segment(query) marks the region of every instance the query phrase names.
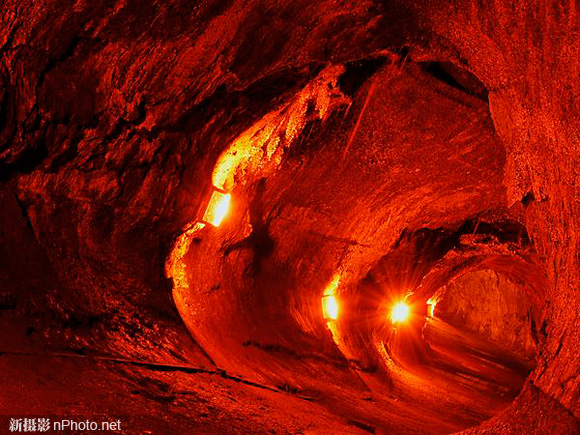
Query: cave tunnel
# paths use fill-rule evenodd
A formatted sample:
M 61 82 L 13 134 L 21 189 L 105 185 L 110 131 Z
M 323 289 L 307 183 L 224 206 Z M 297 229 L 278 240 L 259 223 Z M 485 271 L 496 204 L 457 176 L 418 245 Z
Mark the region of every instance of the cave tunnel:
M 580 434 L 580 61 L 580 17 L 574 2 L 378 0 L 359 1 L 105 1 L 6 0 L 2 7 L 0 37 L 0 432 L 59 430 L 97 430 L 121 433 L 330 433 L 438 434 L 451 433 Z

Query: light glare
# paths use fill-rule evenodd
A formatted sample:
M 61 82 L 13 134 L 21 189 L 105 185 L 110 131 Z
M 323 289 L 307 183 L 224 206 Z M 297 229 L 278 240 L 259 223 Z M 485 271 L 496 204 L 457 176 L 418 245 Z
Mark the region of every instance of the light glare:
M 339 307 L 338 302 L 334 296 L 330 295 L 322 298 L 323 312 L 325 319 L 329 319 L 336 320 L 338 317 Z
M 401 322 L 405 321 L 409 317 L 410 311 L 410 309 L 408 305 L 404 302 L 400 302 L 396 304 L 395 304 L 392 311 L 391 316 L 393 323 Z
M 203 218 L 203 222 L 204 221 L 216 227 L 218 227 L 226 216 L 229 210 L 230 206 L 231 195 L 215 190 L 212 195 Z

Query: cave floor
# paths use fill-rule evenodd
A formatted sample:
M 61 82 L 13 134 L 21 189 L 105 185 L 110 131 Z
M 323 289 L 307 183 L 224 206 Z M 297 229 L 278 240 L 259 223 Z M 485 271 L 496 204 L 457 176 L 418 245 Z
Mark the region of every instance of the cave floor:
M 97 415 L 120 418 L 128 433 L 178 433 L 185 429 L 197 433 L 269 432 L 276 433 L 449 433 L 471 426 L 497 411 L 483 386 L 496 387 L 489 379 L 469 380 L 466 373 L 453 373 L 441 362 L 434 358 L 431 365 L 421 366 L 434 381 L 430 386 L 421 385 L 416 389 L 411 388 L 414 374 L 408 374 L 405 384 L 399 382 L 402 394 L 367 392 L 334 385 L 318 385 L 315 397 L 310 398 L 239 383 L 233 380 L 206 373 L 186 373 L 179 371 L 160 371 L 118 362 L 102 360 L 83 355 L 58 356 L 53 353 L 24 348 L 25 355 L 6 352 L 0 355 L 1 390 L 0 407 L 6 425 L 8 416 L 34 416 L 54 419 L 71 418 L 98 420 Z M 435 356 L 457 346 L 442 346 L 442 339 L 448 335 L 444 325 L 432 322 L 427 331 Z M 468 395 L 478 406 L 467 400 L 470 411 L 467 418 L 457 418 L 466 413 L 460 402 Z M 505 406 L 514 397 L 511 391 L 501 398 L 501 407 Z M 491 360 L 482 360 L 481 369 L 492 367 Z M 506 369 L 498 366 L 496 374 L 504 373 Z M 459 354 L 469 356 L 470 352 L 463 349 Z
M 428 345 L 427 349 L 418 346 L 417 330 L 403 328 L 397 331 L 393 341 L 393 358 L 396 363 L 395 370 L 395 386 L 426 408 L 433 408 L 433 399 L 439 402 L 442 412 L 450 412 L 460 410 L 455 417 L 448 415 L 444 418 L 456 421 L 465 427 L 469 427 L 494 416 L 507 407 L 517 395 L 523 386 L 529 370 L 511 353 L 475 334 L 458 329 L 439 319 L 428 319 L 420 332 Z
M 533 368 L 528 366 L 509 350 L 503 349 L 496 344 L 488 341 L 476 334 L 464 330 L 460 330 L 445 322 L 437 319 L 429 319 L 425 326 L 423 333 L 433 352 L 432 367 L 440 372 L 457 377 L 457 382 L 464 380 L 467 387 L 481 392 L 492 397 L 499 402 L 506 399 L 510 403 L 521 389 L 527 376 Z

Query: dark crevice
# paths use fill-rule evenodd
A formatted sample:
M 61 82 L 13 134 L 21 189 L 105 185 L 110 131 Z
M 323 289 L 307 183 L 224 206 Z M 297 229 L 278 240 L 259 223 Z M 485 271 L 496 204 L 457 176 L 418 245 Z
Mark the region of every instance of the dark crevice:
M 358 428 L 366 432 L 374 434 L 376 433 L 376 429 L 373 427 L 369 425 L 359 421 L 353 420 L 348 420 L 348 424 L 349 424 Z
M 74 56 L 76 50 L 82 41 L 90 40 L 82 35 L 74 35 L 71 39 L 67 47 L 63 53 L 59 56 L 51 58 L 39 75 L 38 84 L 39 89 L 43 84 L 47 75 L 59 64 L 64 62 L 68 59 Z
M 430 75 L 440 81 L 454 88 L 483 100 L 487 102 L 488 96 L 488 92 L 485 86 L 473 74 L 466 70 L 458 67 L 449 62 L 423 62 L 419 64 L 424 72 Z
M 44 160 L 48 156 L 48 152 L 45 141 L 44 139 L 40 139 L 34 146 L 28 147 L 19 155 L 15 162 L 11 163 L 7 163 L 3 161 L 0 161 L 0 181 L 5 181 L 11 178 L 15 174 L 19 173 L 24 174 L 29 173 L 36 169 Z
M 463 234 L 468 234 L 493 237 L 500 243 L 514 243 L 522 246 L 523 247 L 530 245 L 530 242 L 526 228 L 522 225 L 514 221 L 492 222 L 486 222 L 477 217 L 465 221 L 463 225 L 459 228 L 458 233 Z
M 521 202 L 525 207 L 529 206 L 531 202 L 535 201 L 535 196 L 533 192 L 532 191 L 528 191 L 521 200 Z
M 363 84 L 388 62 L 390 58 L 384 57 L 376 57 L 378 58 L 364 59 L 346 63 L 346 71 L 338 78 L 338 86 L 342 93 L 350 97 L 354 97 Z

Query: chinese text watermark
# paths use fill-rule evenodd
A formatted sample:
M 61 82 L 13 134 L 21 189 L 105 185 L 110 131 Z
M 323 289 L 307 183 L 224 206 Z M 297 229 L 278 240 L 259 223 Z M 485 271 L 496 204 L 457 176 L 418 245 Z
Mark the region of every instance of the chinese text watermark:
M 59 431 L 121 431 L 121 420 L 95 422 L 89 420 L 79 421 L 68 419 L 31 418 L 10 418 L 9 427 L 9 432 L 38 432 Z

